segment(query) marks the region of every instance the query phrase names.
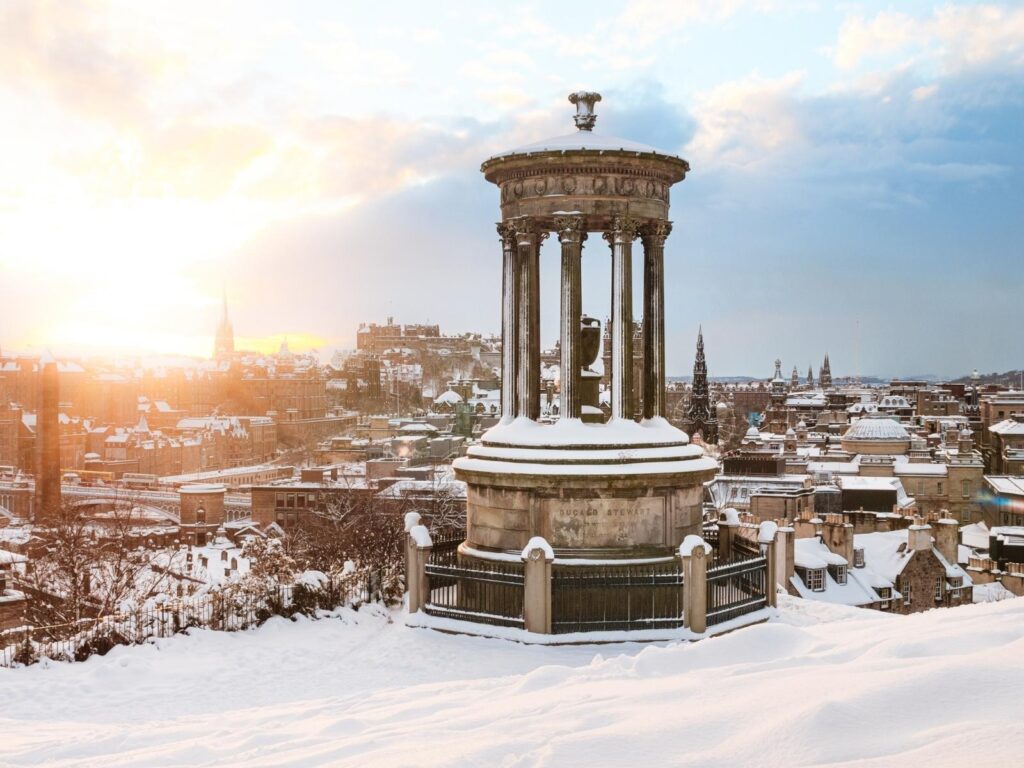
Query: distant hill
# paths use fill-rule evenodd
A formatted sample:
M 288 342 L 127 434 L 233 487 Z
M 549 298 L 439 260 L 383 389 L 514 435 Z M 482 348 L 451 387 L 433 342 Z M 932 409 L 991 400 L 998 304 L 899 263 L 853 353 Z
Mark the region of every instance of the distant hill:
M 992 372 L 994 373 L 981 374 L 980 383 L 984 385 L 992 384 L 1010 387 L 1020 387 L 1024 376 L 1024 371 L 1017 369 L 1001 373 Z M 969 384 L 973 381 L 970 375 L 952 380 L 955 383 L 960 383 Z

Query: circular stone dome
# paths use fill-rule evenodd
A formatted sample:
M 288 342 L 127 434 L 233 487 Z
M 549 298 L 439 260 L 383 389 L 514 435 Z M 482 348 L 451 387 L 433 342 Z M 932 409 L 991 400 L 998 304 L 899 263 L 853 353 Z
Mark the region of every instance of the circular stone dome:
M 881 454 L 892 454 L 905 453 L 910 444 L 910 436 L 904 427 L 889 416 L 879 413 L 870 413 L 857 421 L 842 435 L 841 440 L 844 449 L 854 453 Z

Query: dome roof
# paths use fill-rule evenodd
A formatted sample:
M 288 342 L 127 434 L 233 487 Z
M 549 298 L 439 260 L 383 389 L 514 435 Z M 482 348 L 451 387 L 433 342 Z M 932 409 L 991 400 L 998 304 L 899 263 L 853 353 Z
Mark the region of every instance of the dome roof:
M 558 152 L 588 150 L 597 151 L 620 151 L 647 154 L 654 154 L 672 157 L 679 157 L 657 149 L 651 146 L 626 139 L 594 132 L 581 130 L 572 133 L 546 139 L 499 153 L 488 159 L 514 155 L 547 152 Z
M 909 441 L 909 434 L 903 426 L 893 419 L 881 414 L 873 413 L 858 420 L 842 436 L 842 440 L 887 441 Z

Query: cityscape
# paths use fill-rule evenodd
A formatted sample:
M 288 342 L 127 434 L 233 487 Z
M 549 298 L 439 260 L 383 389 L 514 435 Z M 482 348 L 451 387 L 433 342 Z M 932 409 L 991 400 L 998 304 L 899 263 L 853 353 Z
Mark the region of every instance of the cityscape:
M 1018 329 L 1024 272 L 1018 230 L 1024 214 L 1019 125 L 1024 93 L 1024 11 L 1011 5 L 819 8 L 815 4 L 602 2 L 595 5 L 409 7 L 388 21 L 378 8 L 241 6 L 55 5 L 17 0 L 0 10 L 9 73 L 0 77 L 10 173 L 0 189 L 0 739 L 3 765 L 612 766 L 652 760 L 687 766 L 1016 764 L 1024 741 L 1024 342 Z M 226 29 L 243 35 L 225 51 Z

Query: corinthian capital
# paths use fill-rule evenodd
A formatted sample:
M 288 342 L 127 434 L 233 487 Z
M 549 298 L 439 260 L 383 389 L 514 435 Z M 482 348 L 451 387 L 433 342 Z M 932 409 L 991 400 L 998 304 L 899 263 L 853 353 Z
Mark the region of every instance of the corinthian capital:
M 516 234 L 514 226 L 505 222 L 499 222 L 496 226 L 497 232 L 504 248 L 507 249 L 516 247 Z
M 633 219 L 626 216 L 614 216 L 611 223 L 611 227 L 603 235 L 604 239 L 610 244 L 630 242 L 636 239 L 639 227 L 637 222 Z
M 529 246 L 538 245 L 549 236 L 549 232 L 542 228 L 534 218 L 524 216 L 510 221 L 508 224 L 512 229 L 517 242 L 519 246 Z
M 581 243 L 587 239 L 586 222 L 584 216 L 574 215 L 567 216 L 558 216 L 554 218 L 554 227 L 560 243 Z
M 672 231 L 672 222 L 662 220 L 649 222 L 640 229 L 640 234 L 645 247 L 664 245 L 665 240 Z

